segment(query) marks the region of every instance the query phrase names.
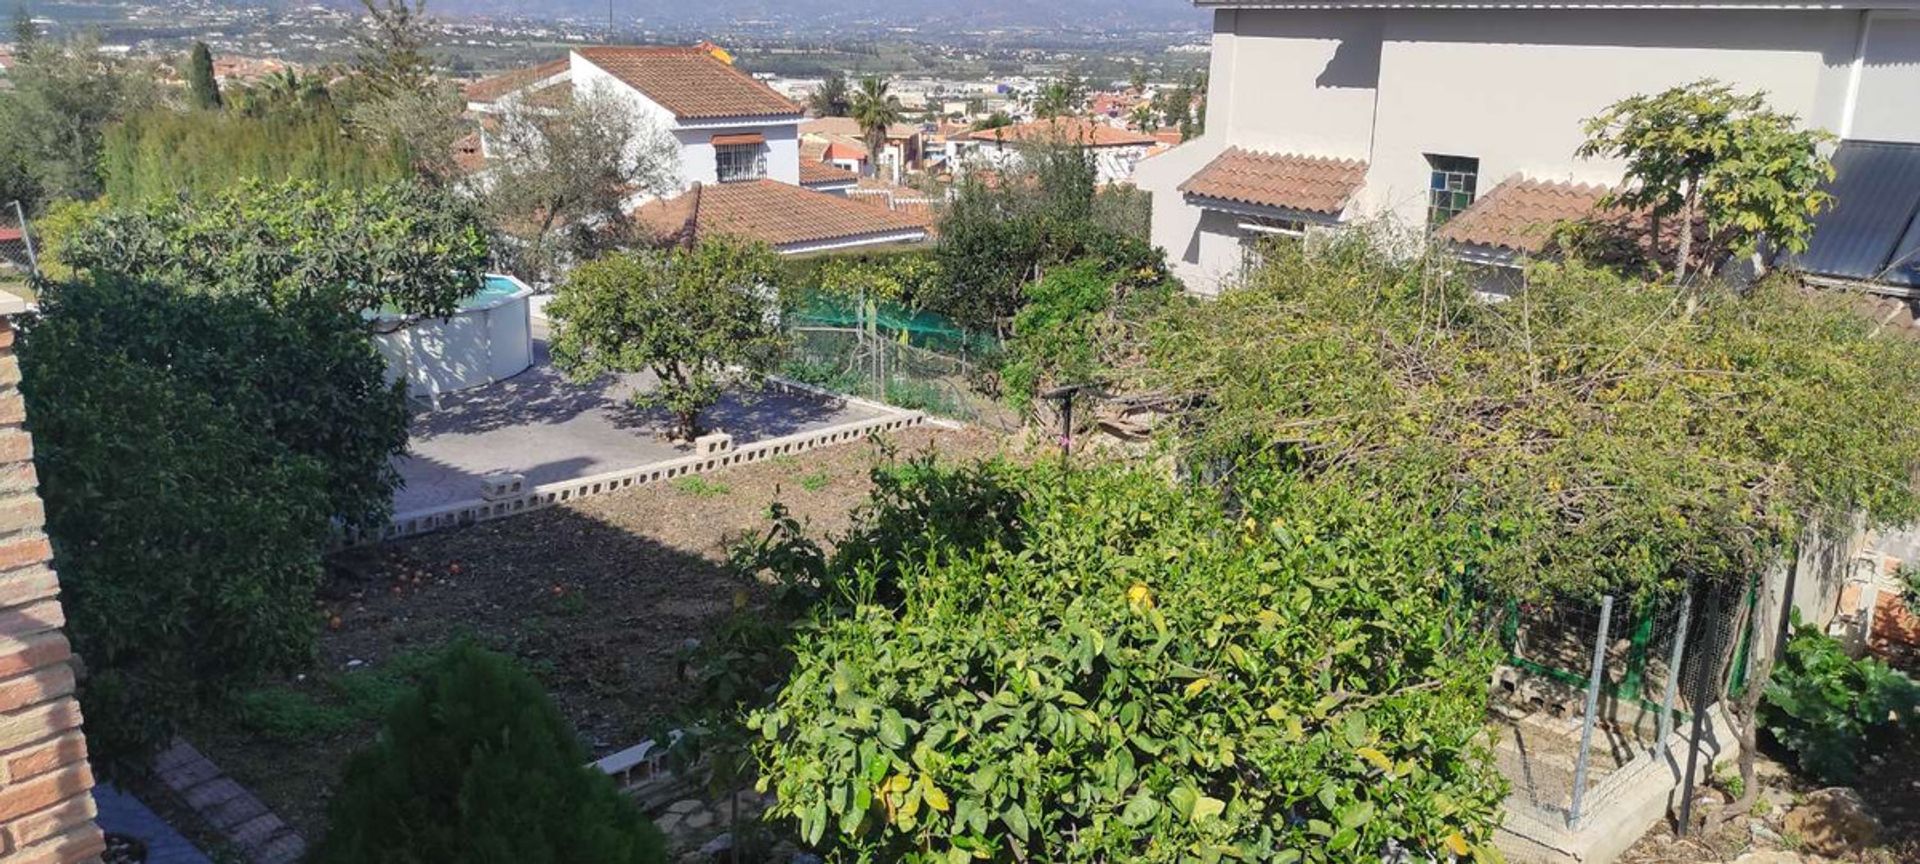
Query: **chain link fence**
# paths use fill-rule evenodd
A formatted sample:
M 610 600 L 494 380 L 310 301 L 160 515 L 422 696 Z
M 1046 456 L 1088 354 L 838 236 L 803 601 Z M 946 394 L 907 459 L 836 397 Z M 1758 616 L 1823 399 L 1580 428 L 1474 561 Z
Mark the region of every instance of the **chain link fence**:
M 1653 599 L 1634 600 L 1612 596 L 1589 599 L 1560 598 L 1540 603 L 1506 602 L 1500 625 L 1509 658 L 1496 677 L 1492 721 L 1497 766 L 1512 784 L 1508 813 L 1577 830 L 1638 786 L 1644 764 L 1668 758 L 1671 747 L 1693 733 L 1688 722 L 1719 696 L 1727 662 L 1743 666 L 1744 639 L 1736 639 L 1740 604 L 1752 601 L 1748 586 L 1697 584 L 1685 591 Z
M 0 289 L 12 289 L 26 284 L 30 276 L 38 273 L 37 249 L 22 204 L 17 201 L 0 201 Z
M 981 391 L 983 370 L 974 357 L 931 350 L 873 329 L 798 325 L 790 329 L 790 353 L 781 371 L 784 376 L 842 394 L 874 400 L 896 407 L 1010 431 L 1019 425 L 1020 417 Z

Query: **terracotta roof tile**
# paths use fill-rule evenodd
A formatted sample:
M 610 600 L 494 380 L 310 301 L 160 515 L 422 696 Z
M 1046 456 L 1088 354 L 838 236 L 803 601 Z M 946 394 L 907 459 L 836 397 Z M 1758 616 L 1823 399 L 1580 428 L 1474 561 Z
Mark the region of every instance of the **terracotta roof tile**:
M 1156 143 L 1151 136 L 1105 124 L 1080 118 L 1057 118 L 971 132 L 966 137 L 971 140 L 1000 143 L 1015 142 L 1060 142 L 1095 147 L 1128 146 L 1147 146 Z
M 864 139 L 865 135 L 856 119 L 849 117 L 823 117 L 809 119 L 802 122 L 800 130 L 802 135 L 845 136 Z M 903 139 L 908 138 L 921 133 L 919 127 L 906 123 L 895 123 L 888 126 L 887 137 Z
M 569 59 L 564 57 L 559 59 L 531 67 L 511 71 L 468 84 L 463 90 L 467 102 L 491 102 L 516 91 L 566 72 L 569 68 Z
M 1605 186 L 1536 180 L 1515 175 L 1504 181 L 1438 229 L 1434 238 L 1450 243 L 1482 246 L 1536 255 L 1545 249 L 1554 225 L 1564 221 L 1580 219 L 1592 214 L 1609 190 Z
M 793 116 L 801 114 L 801 108 L 761 82 L 749 76 L 700 47 L 630 47 L 606 46 L 576 48 L 576 53 L 685 120 L 733 117 Z
M 825 242 L 912 231 L 925 232 L 928 223 L 924 217 L 882 209 L 793 185 L 765 179 L 756 181 L 697 185 L 673 199 L 651 201 L 634 212 L 636 221 L 660 240 L 681 241 L 705 235 L 726 235 L 764 242 L 775 247 Z
M 1188 195 L 1231 202 L 1334 215 L 1340 214 L 1364 181 L 1367 166 L 1364 161 L 1257 152 L 1235 147 L 1226 150 L 1181 185 L 1178 190 Z
M 860 178 L 855 173 L 827 163 L 816 158 L 810 159 L 803 156 L 800 166 L 800 181 L 802 185 L 809 186 L 823 184 L 853 184 Z

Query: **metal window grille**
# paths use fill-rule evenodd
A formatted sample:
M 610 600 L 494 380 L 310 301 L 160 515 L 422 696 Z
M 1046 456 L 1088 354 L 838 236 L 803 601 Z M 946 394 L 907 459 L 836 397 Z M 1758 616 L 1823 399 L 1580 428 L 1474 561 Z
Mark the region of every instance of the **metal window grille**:
M 758 145 L 721 146 L 715 149 L 717 177 L 720 182 L 731 182 L 761 179 L 767 176 L 767 162 L 766 147 Z

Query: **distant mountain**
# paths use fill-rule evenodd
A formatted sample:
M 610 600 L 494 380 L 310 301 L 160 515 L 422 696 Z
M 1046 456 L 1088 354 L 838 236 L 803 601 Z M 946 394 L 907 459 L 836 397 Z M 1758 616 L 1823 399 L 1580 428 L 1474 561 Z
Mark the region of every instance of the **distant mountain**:
M 934 26 L 949 29 L 1060 27 L 1084 30 L 1196 29 L 1207 19 L 1186 0 L 708 0 L 696 4 L 680 0 L 613 0 L 614 17 L 626 23 L 638 18 L 643 27 L 658 28 L 725 25 L 760 20 L 790 25 L 809 21 L 842 29 L 864 25 L 876 28 Z M 607 13 L 607 0 L 429 0 L 429 9 L 441 15 L 517 15 L 567 17 L 601 17 Z

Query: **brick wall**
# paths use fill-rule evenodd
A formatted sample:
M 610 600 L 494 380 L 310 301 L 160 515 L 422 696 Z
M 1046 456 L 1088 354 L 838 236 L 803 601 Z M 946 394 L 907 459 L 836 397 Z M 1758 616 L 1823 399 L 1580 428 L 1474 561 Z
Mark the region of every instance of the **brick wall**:
M 87 760 L 79 706 L 73 697 L 75 671 L 69 644 L 61 629 L 64 621 L 48 540 L 43 532 L 43 510 L 32 462 L 32 441 L 23 424 L 25 419 L 11 322 L 0 316 L 0 864 L 66 864 L 97 859 L 104 847 L 90 792 L 93 780 Z M 17 300 L 0 293 L 0 315 L 21 311 Z

